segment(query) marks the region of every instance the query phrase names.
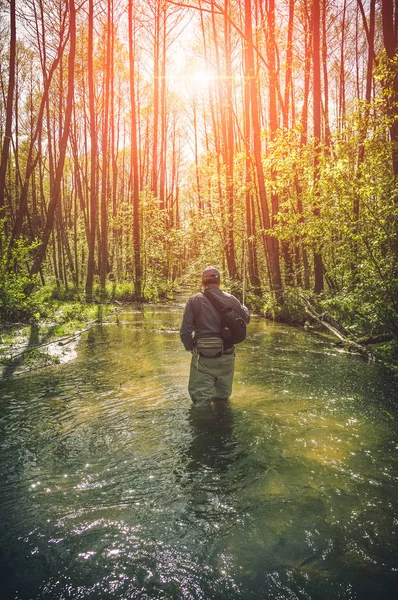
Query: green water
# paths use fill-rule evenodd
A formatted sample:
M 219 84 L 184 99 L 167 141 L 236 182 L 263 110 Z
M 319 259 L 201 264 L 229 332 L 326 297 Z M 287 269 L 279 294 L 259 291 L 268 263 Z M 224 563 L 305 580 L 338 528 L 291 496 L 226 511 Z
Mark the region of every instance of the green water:
M 81 342 L 77 359 L 67 364 L 0 382 L 0 600 L 129 599 L 321 599 L 393 599 L 398 585 L 398 472 L 397 383 L 382 366 L 338 352 L 331 343 L 298 329 L 270 324 L 253 317 L 246 341 L 238 348 L 234 393 L 230 402 L 199 415 L 192 407 L 186 392 L 190 355 L 183 350 L 177 330 L 183 306 L 153 306 L 121 313 L 120 324 L 102 325 L 86 333 Z

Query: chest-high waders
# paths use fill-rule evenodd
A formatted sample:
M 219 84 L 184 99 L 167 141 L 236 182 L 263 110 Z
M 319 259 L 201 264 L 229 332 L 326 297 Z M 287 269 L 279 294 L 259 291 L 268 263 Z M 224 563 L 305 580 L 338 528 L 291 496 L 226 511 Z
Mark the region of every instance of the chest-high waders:
M 196 342 L 195 347 L 192 353 L 188 390 L 192 400 L 197 406 L 210 404 L 212 398 L 222 399 L 226 399 L 231 395 L 234 372 L 235 360 L 235 354 L 233 348 L 224 349 L 222 339 L 218 337 L 213 337 L 209 338 L 199 338 Z

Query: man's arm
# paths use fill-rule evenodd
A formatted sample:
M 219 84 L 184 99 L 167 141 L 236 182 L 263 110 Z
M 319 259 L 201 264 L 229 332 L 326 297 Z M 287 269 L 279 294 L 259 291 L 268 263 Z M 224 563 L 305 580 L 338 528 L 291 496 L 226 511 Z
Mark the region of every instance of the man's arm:
M 241 304 L 239 300 L 234 296 L 231 296 L 234 300 L 236 307 L 237 312 L 240 312 L 241 317 L 247 325 L 250 321 L 250 315 L 249 311 L 245 305 Z
M 180 337 L 183 344 L 186 350 L 188 351 L 192 350 L 194 345 L 193 340 L 192 334 L 194 330 L 194 315 L 191 303 L 189 299 L 184 310 L 183 317 L 180 329 Z

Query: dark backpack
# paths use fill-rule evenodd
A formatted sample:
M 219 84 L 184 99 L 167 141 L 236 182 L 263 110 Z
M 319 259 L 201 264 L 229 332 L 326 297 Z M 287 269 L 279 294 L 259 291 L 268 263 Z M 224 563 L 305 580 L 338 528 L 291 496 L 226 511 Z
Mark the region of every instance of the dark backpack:
M 246 336 L 246 324 L 245 322 L 230 301 L 228 297 L 221 297 L 212 294 L 210 290 L 206 289 L 203 293 L 215 307 L 221 315 L 221 324 L 222 328 L 221 332 L 221 336 L 226 346 L 231 346 L 239 343 L 245 340 Z

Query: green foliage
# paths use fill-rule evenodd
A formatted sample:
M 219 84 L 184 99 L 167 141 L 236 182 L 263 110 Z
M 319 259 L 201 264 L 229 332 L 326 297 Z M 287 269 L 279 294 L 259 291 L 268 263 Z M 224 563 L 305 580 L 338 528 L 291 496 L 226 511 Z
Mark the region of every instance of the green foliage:
M 293 288 L 286 288 L 284 292 L 284 301 L 282 305 L 275 300 L 275 295 L 268 291 L 263 294 L 261 298 L 253 296 L 248 298 L 247 307 L 254 308 L 260 313 L 270 320 L 290 323 L 303 324 L 306 319 L 303 303 L 301 299 L 301 295 L 308 295 L 308 293 L 298 287 Z
M 365 143 L 365 158 L 358 172 L 352 166 L 351 155 L 353 151 L 352 144 L 348 142 L 339 145 L 339 160 L 324 165 L 322 183 L 322 236 L 325 266 L 334 302 L 340 304 L 342 312 L 355 315 L 355 319 L 362 327 L 376 329 L 384 327 L 393 331 L 398 331 L 398 281 L 397 232 L 398 187 L 391 171 L 391 156 L 383 134 L 377 130 Z M 358 217 L 352 209 L 356 201 L 359 207 Z
M 5 252 L 0 259 L 0 315 L 2 319 L 9 322 L 28 321 L 34 320 L 41 317 L 42 311 L 40 304 L 31 293 L 34 283 L 34 279 L 30 277 L 26 270 L 25 264 L 28 259 L 31 252 L 38 244 L 28 244 L 22 237 L 16 244 L 12 251 L 10 259 L 7 259 L 7 253 Z M 14 264 L 14 269 L 9 266 Z
M 43 287 L 39 295 L 43 296 L 43 301 L 50 300 L 50 299 L 62 302 L 80 301 L 83 297 L 81 289 L 74 287 L 70 287 L 66 288 L 63 286 L 60 285 L 56 286 L 47 286 Z
M 98 306 L 94 306 L 89 304 L 79 302 L 67 303 L 65 302 L 56 308 L 56 318 L 58 322 L 63 324 L 82 323 L 96 318 L 98 313 Z
M 79 290 L 72 288 L 66 289 L 61 286 L 52 286 L 48 285 L 37 289 L 32 293 L 31 298 L 35 305 L 40 307 L 40 312 L 36 314 L 37 320 L 41 319 L 40 327 L 42 332 L 51 330 L 51 334 L 57 336 L 72 332 L 88 322 L 98 319 L 99 315 L 99 308 L 103 308 L 104 305 L 96 303 L 87 303 L 83 300 L 84 296 L 83 290 Z M 107 305 L 104 310 L 108 310 Z
M 398 374 L 398 344 L 395 340 L 377 345 L 372 347 L 372 351 L 378 359 L 390 365 L 394 365 L 396 374 Z
M 133 302 L 135 299 L 135 291 L 134 284 L 130 283 L 120 283 L 112 287 L 112 300 L 114 300 L 125 303 Z
M 280 308 L 276 301 L 275 295 L 270 292 L 265 292 L 262 297 L 262 314 L 267 318 L 274 321 L 278 320 L 280 313 Z
M 27 292 L 32 283 L 31 279 L 25 275 L 20 275 L 16 273 L 8 273 L 5 275 L 1 275 L 0 292 L 0 316 L 6 321 L 13 322 L 30 320 L 39 317 L 41 313 L 40 307 L 32 296 L 28 295 Z
M 145 300 L 148 300 L 154 302 L 173 298 L 172 291 L 176 287 L 176 283 L 168 279 L 160 280 L 155 277 L 147 277 L 146 281 L 145 290 Z
M 132 230 L 133 213 L 131 205 L 125 202 L 120 205 L 116 214 L 112 220 L 112 226 L 116 233 L 115 264 L 114 283 L 106 291 L 106 297 L 125 302 L 131 302 L 145 300 L 155 300 L 165 296 L 173 286 L 176 278 L 182 275 L 184 248 L 186 241 L 186 232 L 178 227 L 173 221 L 173 213 L 161 207 L 160 203 L 150 190 L 146 189 L 140 193 L 140 217 L 141 221 L 140 244 L 140 255 L 142 270 L 141 298 L 137 298 L 134 287 L 135 267 L 135 251 Z
M 263 305 L 262 298 L 259 296 L 255 294 L 250 290 L 247 291 L 245 298 L 245 304 L 248 308 L 251 313 L 254 314 L 262 314 Z
M 319 159 L 319 180 L 314 188 L 314 149 L 310 142 L 303 149 L 295 132 L 283 132 L 276 138 L 264 163 L 269 175 L 268 182 L 269 191 L 277 191 L 280 207 L 277 222 L 272 234 L 280 240 L 294 245 L 298 241 L 306 248 L 310 261 L 315 251 L 322 253 L 326 284 L 324 297 L 321 304 L 349 327 L 359 330 L 390 331 L 397 335 L 398 329 L 398 184 L 393 175 L 391 144 L 387 136 L 388 112 L 385 106 L 388 101 L 383 90 L 375 101 L 373 110 L 367 110 L 362 106 L 348 118 L 346 128 L 335 134 L 329 147 L 321 148 Z M 282 310 L 289 320 L 300 319 L 300 302 L 295 291 L 287 287 L 284 292 L 285 305 Z M 278 309 L 266 294 L 263 312 L 272 318 L 278 318 Z
M 112 301 L 116 301 L 124 303 L 132 303 L 137 301 L 134 283 L 129 283 L 125 282 L 112 286 L 112 293 L 107 295 Z M 169 282 L 161 282 L 156 279 L 153 281 L 151 277 L 147 277 L 145 285 L 145 300 L 150 301 L 154 301 L 158 300 L 169 291 L 171 286 Z

